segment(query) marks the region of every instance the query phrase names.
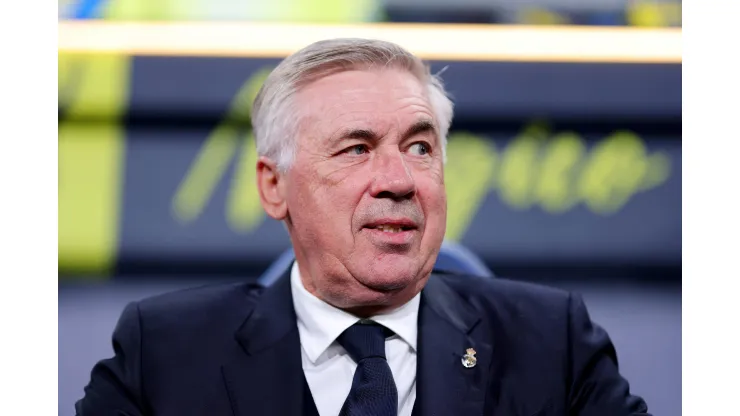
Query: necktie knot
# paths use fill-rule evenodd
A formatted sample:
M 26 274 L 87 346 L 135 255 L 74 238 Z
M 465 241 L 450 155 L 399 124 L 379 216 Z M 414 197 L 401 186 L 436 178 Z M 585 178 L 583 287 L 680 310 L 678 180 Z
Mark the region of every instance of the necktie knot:
M 345 349 L 353 360 L 357 363 L 365 359 L 372 358 L 379 358 L 386 359 L 385 348 L 385 338 L 391 331 L 381 325 L 373 322 L 364 323 L 358 322 L 345 330 L 337 339 L 338 343 Z

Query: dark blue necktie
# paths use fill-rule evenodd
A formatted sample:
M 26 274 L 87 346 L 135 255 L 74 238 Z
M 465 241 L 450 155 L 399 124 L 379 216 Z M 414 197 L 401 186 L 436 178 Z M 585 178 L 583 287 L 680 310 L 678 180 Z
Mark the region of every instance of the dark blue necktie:
M 341 334 L 337 340 L 345 349 L 357 365 L 350 392 L 338 416 L 396 416 L 398 403 L 397 390 L 385 353 L 385 338 L 392 332 L 381 325 L 373 323 L 356 323 Z

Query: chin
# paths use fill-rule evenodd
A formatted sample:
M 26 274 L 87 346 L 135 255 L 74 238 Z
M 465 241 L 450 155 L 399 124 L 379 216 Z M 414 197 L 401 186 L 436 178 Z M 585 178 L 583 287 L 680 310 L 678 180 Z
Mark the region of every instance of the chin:
M 355 275 L 362 284 L 374 290 L 382 292 L 391 292 L 400 291 L 419 281 L 423 277 L 419 275 L 422 271 L 417 262 L 406 259 L 387 259 L 374 261 L 364 267 Z
M 328 292 L 324 293 L 326 299 L 330 299 L 329 303 L 346 310 L 359 316 L 371 316 L 380 312 L 397 307 L 407 302 L 421 290 L 426 280 L 426 276 L 416 262 L 401 262 L 397 263 L 384 261 L 357 264 L 349 268 L 350 276 L 343 277 L 344 283 L 337 282 L 324 288 Z M 344 279 L 348 277 L 352 279 L 352 284 Z

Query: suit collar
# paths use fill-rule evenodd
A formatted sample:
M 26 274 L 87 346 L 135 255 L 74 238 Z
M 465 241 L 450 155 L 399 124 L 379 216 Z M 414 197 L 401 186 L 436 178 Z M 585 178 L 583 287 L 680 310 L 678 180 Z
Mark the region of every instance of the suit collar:
M 263 293 L 256 301 L 253 308 L 240 328 L 236 331 L 236 338 L 247 354 L 254 354 L 272 346 L 292 331 L 296 330 L 296 315 L 293 306 L 289 275 L 288 271 L 272 285 L 264 289 Z
M 419 354 L 417 358 L 417 403 L 420 414 L 446 414 L 463 416 L 482 414 L 484 409 L 486 388 L 489 382 L 493 354 L 492 335 L 481 323 L 481 317 L 472 306 L 447 284 L 442 277 L 433 274 L 422 292 L 419 322 Z M 463 357 L 471 347 L 475 352 L 476 366 L 467 369 L 462 362 Z
M 293 307 L 289 279 L 287 273 L 265 290 L 252 305 L 243 324 L 236 331 L 235 337 L 242 350 L 229 356 L 222 366 L 222 373 L 232 407 L 235 416 L 292 414 L 301 414 L 303 409 L 304 391 L 304 376 L 302 370 L 300 343 L 296 323 L 296 316 Z
M 432 274 L 421 294 L 422 300 L 422 305 L 435 313 L 437 317 L 445 321 L 461 333 L 469 333 L 478 323 L 481 319 L 472 306 L 463 301 L 457 293 L 455 292 L 444 282 L 442 277 Z

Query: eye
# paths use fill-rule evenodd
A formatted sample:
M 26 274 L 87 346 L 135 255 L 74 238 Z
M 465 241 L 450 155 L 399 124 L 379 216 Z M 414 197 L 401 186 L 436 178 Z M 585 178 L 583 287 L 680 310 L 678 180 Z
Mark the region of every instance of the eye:
M 426 155 L 428 154 L 430 150 L 430 146 L 428 144 L 421 142 L 417 142 L 412 145 L 409 149 L 411 152 L 421 156 Z
M 362 144 L 357 144 L 346 149 L 345 152 L 351 155 L 360 155 L 364 154 L 368 152 L 368 148 L 366 145 Z

